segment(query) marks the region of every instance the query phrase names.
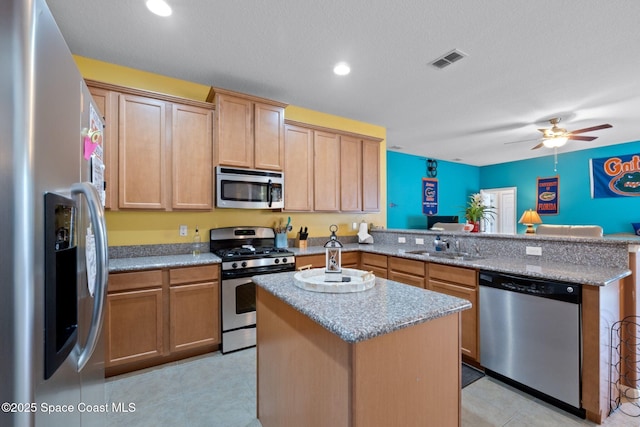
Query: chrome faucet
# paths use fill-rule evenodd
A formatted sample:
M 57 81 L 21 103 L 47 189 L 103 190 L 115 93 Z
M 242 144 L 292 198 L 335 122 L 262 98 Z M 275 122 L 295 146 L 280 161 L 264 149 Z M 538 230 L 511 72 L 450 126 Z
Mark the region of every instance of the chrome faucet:
M 449 247 L 449 241 L 445 239 L 441 239 L 438 235 L 434 241 L 434 247 L 436 251 L 446 251 Z

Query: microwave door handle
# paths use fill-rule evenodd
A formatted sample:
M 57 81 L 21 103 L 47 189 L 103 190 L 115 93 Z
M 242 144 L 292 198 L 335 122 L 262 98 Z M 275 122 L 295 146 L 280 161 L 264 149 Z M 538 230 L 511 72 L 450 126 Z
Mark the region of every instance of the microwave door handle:
M 269 209 L 272 205 L 273 199 L 272 190 L 273 192 L 272 181 L 271 179 L 268 180 L 267 191 L 267 200 Z

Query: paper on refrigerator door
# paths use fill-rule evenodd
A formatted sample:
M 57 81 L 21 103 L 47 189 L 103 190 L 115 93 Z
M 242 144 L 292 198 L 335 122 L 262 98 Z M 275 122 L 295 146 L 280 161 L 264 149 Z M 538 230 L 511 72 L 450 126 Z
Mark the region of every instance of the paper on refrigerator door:
M 85 242 L 86 242 L 85 247 L 86 269 L 87 273 L 87 284 L 88 290 L 92 298 L 95 291 L 96 271 L 96 254 L 95 239 L 90 226 L 87 230 Z

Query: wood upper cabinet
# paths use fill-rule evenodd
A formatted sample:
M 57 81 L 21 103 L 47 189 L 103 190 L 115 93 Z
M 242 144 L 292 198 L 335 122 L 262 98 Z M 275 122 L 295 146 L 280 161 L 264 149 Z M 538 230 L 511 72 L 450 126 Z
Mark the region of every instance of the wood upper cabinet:
M 479 356 L 479 323 L 478 319 L 479 313 L 477 305 L 478 299 L 477 276 L 477 271 L 472 269 L 433 263 L 430 263 L 428 270 L 429 279 L 428 284 L 428 289 L 434 291 L 461 298 L 468 300 L 472 303 L 472 308 L 461 313 L 461 353 L 477 361 Z
M 380 141 L 362 140 L 362 210 L 367 212 L 380 211 Z
M 380 140 L 365 138 L 361 135 L 298 122 L 288 119 L 285 130 L 285 210 L 297 211 L 352 212 L 380 211 Z
M 118 137 L 118 93 L 106 89 L 89 86 L 89 90 L 97 106 L 104 121 L 103 147 L 104 165 L 105 165 L 104 178 L 106 184 L 105 191 L 105 209 L 117 210 L 118 206 Z
M 216 104 L 215 114 L 216 118 L 216 163 L 221 165 L 239 167 L 273 170 L 283 170 L 284 164 L 284 110 L 286 104 L 222 89 L 212 87 L 207 100 Z
M 285 182 L 284 186 L 285 190 L 285 210 L 298 211 L 313 211 L 313 184 L 314 180 L 313 143 L 313 133 L 310 129 L 298 126 L 290 125 L 285 125 L 285 131 L 284 158 Z
M 362 169 L 363 160 L 362 155 L 362 140 L 349 136 L 340 136 L 340 178 L 341 182 L 340 191 L 340 210 L 344 212 L 356 211 L 354 212 L 362 211 L 362 184 L 363 182 Z
M 211 209 L 213 205 L 213 116 L 212 110 L 192 106 L 172 104 L 172 209 Z
M 119 172 L 119 208 L 155 209 L 165 209 L 167 196 L 167 161 L 166 157 L 167 133 L 166 123 L 167 109 L 167 102 L 133 95 L 121 94 L 119 105 L 119 132 L 118 136 Z
M 314 211 L 340 211 L 340 137 L 336 134 L 318 130 L 314 130 Z
M 213 105 L 196 101 L 93 81 L 86 82 L 98 106 L 105 117 L 105 175 L 107 183 L 107 207 L 113 209 L 133 209 L 170 210 L 174 209 L 209 210 L 213 208 Z

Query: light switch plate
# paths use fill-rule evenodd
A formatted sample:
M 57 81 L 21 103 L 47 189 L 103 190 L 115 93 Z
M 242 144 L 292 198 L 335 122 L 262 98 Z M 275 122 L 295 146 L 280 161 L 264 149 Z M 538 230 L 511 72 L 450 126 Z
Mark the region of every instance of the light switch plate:
M 179 228 L 179 235 L 184 237 L 187 236 L 188 232 L 188 230 L 187 225 L 180 225 Z
M 542 248 L 540 247 L 531 247 L 527 246 L 526 249 L 526 255 L 542 256 Z
M 398 243 L 406 243 L 406 238 L 404 237 L 398 237 Z
M 418 245 L 424 245 L 424 239 L 422 238 L 415 238 L 415 244 Z

